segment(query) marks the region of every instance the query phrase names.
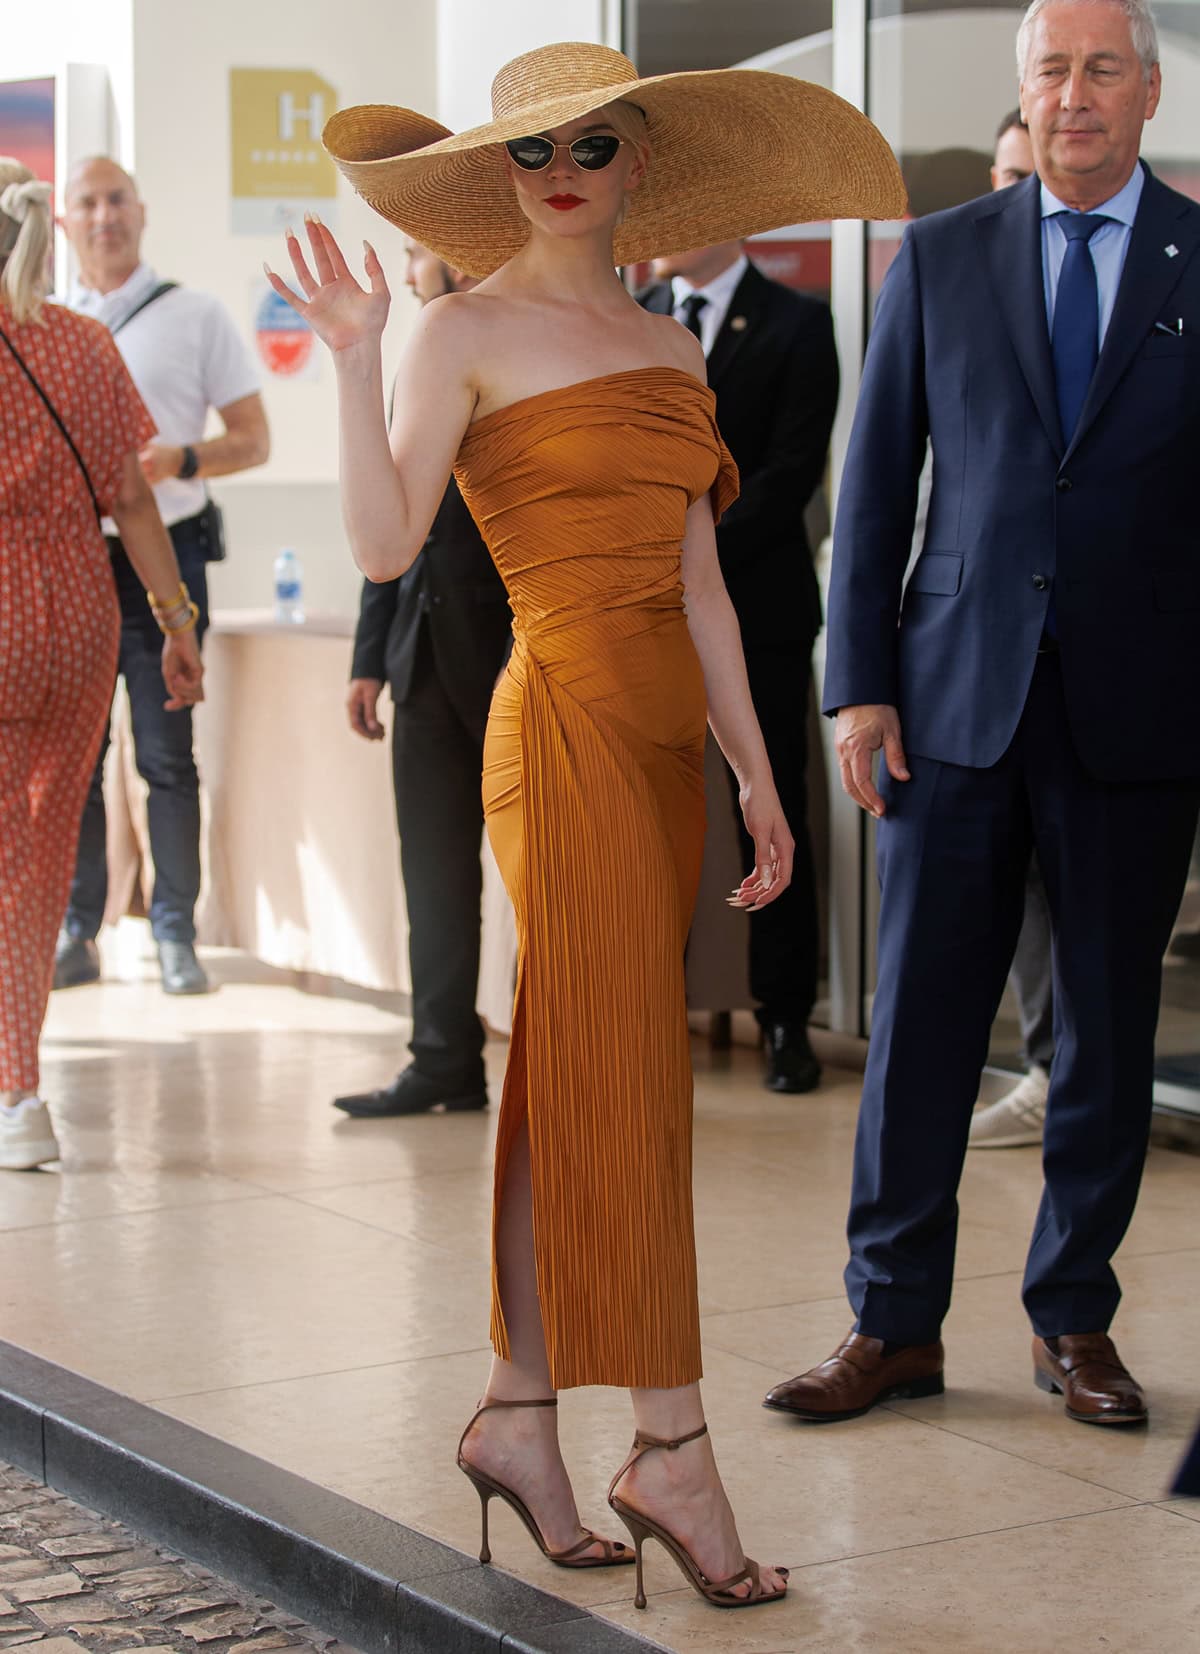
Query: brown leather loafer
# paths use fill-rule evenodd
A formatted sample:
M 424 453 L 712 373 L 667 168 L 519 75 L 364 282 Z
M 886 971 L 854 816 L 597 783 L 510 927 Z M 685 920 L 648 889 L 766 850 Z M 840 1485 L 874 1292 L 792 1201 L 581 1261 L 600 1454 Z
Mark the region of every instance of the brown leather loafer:
M 894 1399 L 910 1399 L 941 1394 L 944 1389 L 944 1350 L 941 1342 L 903 1348 L 884 1358 L 884 1342 L 852 1331 L 831 1358 L 808 1372 L 772 1389 L 763 1401 L 766 1408 L 783 1411 L 810 1422 L 834 1422 L 860 1416 L 879 1403 Z
M 1051 1340 L 1033 1338 L 1034 1380 L 1039 1389 L 1064 1396 L 1066 1416 L 1081 1422 L 1104 1425 L 1143 1424 L 1148 1418 L 1148 1408 L 1140 1386 L 1121 1362 L 1111 1339 L 1104 1333 L 1063 1335 Z

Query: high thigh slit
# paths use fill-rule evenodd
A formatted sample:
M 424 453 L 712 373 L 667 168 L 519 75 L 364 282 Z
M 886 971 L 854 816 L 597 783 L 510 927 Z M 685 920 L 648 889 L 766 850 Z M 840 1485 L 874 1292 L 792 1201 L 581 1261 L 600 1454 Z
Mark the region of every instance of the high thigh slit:
M 736 471 L 715 430 L 713 393 L 682 369 L 649 368 L 592 379 L 526 399 L 479 420 L 468 430 L 455 467 L 460 486 L 508 588 L 514 614 L 514 653 L 494 698 L 485 747 L 484 802 L 490 841 L 516 913 L 520 954 L 513 1027 L 497 1140 L 493 1232 L 495 1242 L 508 1159 L 523 1121 L 528 1127 L 537 1288 L 552 1384 L 672 1388 L 700 1378 L 699 1324 L 691 1192 L 692 1088 L 682 961 L 703 852 L 705 698 L 701 670 L 684 616 L 680 561 L 687 507 L 711 488 L 716 516 L 736 494 Z M 494 1246 L 491 1336 L 497 1355 L 510 1359 Z

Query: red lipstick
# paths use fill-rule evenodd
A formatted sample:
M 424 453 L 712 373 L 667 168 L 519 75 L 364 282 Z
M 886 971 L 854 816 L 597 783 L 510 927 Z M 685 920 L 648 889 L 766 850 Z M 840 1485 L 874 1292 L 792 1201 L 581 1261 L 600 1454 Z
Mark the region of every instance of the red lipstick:
M 559 211 L 569 211 L 584 203 L 583 199 L 570 194 L 557 194 L 545 199 L 546 204 Z

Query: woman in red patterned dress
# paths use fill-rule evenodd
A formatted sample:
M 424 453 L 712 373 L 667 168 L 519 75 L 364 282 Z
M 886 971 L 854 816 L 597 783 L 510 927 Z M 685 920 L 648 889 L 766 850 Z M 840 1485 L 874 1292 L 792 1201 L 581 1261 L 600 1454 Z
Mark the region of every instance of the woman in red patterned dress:
M 112 515 L 164 632 L 163 671 L 170 710 L 202 699 L 202 669 L 194 635 L 195 613 L 136 454 L 155 429 L 104 326 L 43 302 L 48 289 L 51 191 L 17 161 L 0 157 L 0 1169 L 28 1170 L 59 1156 L 49 1112 L 38 1094 L 38 1041 L 52 979 L 55 938 L 68 893 L 84 799 L 108 712 L 116 670 L 120 613 L 99 515 Z

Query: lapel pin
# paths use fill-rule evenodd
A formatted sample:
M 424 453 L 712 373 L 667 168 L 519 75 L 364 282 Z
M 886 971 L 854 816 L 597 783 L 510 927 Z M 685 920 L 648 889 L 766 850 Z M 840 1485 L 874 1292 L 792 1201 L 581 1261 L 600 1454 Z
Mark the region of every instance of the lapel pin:
M 1179 252 L 1178 247 L 1173 243 L 1164 248 L 1168 257 L 1173 258 L 1177 256 Z
M 747 318 L 742 315 L 736 315 L 730 319 L 730 327 L 732 331 L 740 332 L 746 329 L 748 325 Z

